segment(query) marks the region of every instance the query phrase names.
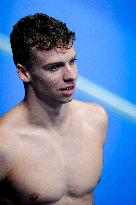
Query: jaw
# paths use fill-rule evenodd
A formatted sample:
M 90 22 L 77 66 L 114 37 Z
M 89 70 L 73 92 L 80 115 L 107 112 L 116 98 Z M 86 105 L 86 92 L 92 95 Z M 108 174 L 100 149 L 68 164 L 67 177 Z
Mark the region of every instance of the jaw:
M 26 101 L 29 101 L 30 106 L 36 105 L 34 106 L 43 108 L 43 110 L 46 110 L 47 106 L 50 110 L 51 109 L 58 111 L 57 110 L 59 111 L 63 105 L 63 104 L 67 104 L 67 103 L 72 101 L 73 99 L 73 95 L 65 95 L 60 92 L 59 91 L 58 89 L 50 90 L 50 92 L 49 93 L 47 88 L 47 92 L 45 92 L 45 88 L 43 89 L 35 89 L 31 86 L 30 85 L 27 89 L 25 100 L 26 98 Z
M 73 97 L 69 97 L 69 98 L 63 100 L 59 103 L 65 104 L 71 102 L 73 99 Z

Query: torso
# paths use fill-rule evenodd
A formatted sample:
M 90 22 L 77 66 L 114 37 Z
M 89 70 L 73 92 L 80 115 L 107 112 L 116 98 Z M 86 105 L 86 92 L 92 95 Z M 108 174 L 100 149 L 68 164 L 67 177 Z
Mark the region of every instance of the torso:
M 9 164 L 11 164 L 9 175 L 7 179 L 7 185 L 9 184 L 16 194 L 15 204 L 20 205 L 28 205 L 32 204 L 43 205 L 49 204 L 62 205 L 93 205 L 93 191 L 100 177 L 102 166 L 102 146 L 100 138 L 96 129 L 90 124 L 81 119 L 84 116 L 79 116 L 76 121 L 72 122 L 69 128 L 66 132 L 61 133 L 53 131 L 49 133 L 43 129 L 31 127 L 13 130 L 14 134 L 14 139 L 10 138 L 8 142 L 11 141 L 9 151 Z

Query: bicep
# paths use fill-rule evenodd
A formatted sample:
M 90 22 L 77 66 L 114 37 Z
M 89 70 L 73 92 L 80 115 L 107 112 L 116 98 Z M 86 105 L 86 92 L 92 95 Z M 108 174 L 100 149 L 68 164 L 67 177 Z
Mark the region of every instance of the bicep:
M 108 123 L 108 115 L 104 108 L 99 105 L 96 105 L 95 103 L 94 107 L 94 111 L 93 114 L 94 112 L 93 122 L 92 122 L 95 128 L 100 139 L 102 145 L 106 144 L 105 143 L 107 133 Z
M 107 112 L 103 109 L 101 115 L 101 116 L 98 121 L 98 132 L 103 146 L 105 143 L 107 134 L 108 126 L 108 116 Z

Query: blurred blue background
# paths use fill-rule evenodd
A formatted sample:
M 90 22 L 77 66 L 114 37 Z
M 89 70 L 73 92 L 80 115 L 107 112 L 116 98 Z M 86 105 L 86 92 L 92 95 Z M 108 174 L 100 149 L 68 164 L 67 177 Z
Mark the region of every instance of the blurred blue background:
M 109 117 L 109 125 L 107 139 L 104 149 L 104 166 L 101 180 L 95 191 L 95 205 L 136 205 L 136 196 L 135 192 L 136 188 L 136 153 L 135 149 L 136 145 L 136 109 L 134 104 L 136 104 L 136 88 L 135 83 L 136 71 L 135 67 L 136 63 L 136 11 L 136 2 L 132 0 L 82 0 L 69 0 L 65 1 L 59 0 L 54 1 L 38 0 L 37 1 L 29 0 L 15 1 L 3 0 L 0 4 L 0 89 L 0 115 L 2 115 L 13 107 L 22 100 L 24 95 L 23 86 L 16 73 L 16 69 L 13 63 L 9 45 L 9 35 L 13 26 L 21 17 L 38 12 L 44 12 L 67 23 L 69 28 L 76 32 L 77 38 L 75 45 L 78 55 L 79 81 L 77 85 L 77 89 L 75 94 L 75 98 L 89 102 L 95 102 L 101 104 L 108 111 Z

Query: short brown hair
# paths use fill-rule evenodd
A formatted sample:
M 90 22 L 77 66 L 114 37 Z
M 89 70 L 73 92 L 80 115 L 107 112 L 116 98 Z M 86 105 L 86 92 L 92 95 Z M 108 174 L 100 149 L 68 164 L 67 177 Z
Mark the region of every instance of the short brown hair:
M 37 13 L 35 14 L 26 16 L 18 21 L 13 27 L 13 29 L 10 35 L 10 39 L 13 56 L 13 59 L 16 66 L 18 62 L 19 63 L 25 66 L 32 66 L 32 48 L 36 47 L 36 49 L 41 50 L 51 50 L 51 49 L 56 47 L 69 48 L 73 45 L 73 41 L 75 40 L 75 32 L 73 32 L 69 31 L 65 23 L 62 22 L 54 18 L 42 13 Z

